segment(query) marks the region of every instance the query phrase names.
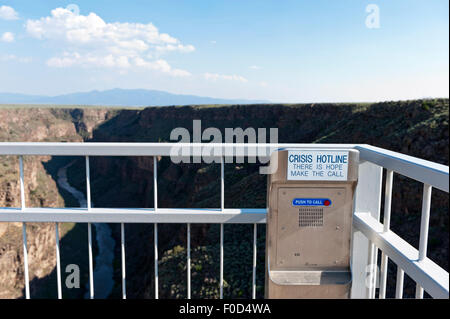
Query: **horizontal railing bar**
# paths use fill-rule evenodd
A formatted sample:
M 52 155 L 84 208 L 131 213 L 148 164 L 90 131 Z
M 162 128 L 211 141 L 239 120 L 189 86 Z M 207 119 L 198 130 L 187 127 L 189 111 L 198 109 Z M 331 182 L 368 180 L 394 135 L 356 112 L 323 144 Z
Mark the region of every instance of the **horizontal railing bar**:
M 84 143 L 38 142 L 0 142 L 0 155 L 44 155 L 67 156 L 171 156 L 174 149 L 184 148 L 182 156 L 202 156 L 207 149 L 206 154 L 212 154 L 219 159 L 222 156 L 246 156 L 250 155 L 267 156 L 275 150 L 288 148 L 321 149 L 343 149 L 354 148 L 360 151 L 360 159 L 371 162 L 413 179 L 430 185 L 444 191 L 449 192 L 449 167 L 444 165 L 380 148 L 365 144 L 325 144 L 255 143 L 119 143 L 115 142 L 109 143 L 100 143 L 94 142 Z
M 0 208 L 0 222 L 67 222 L 90 223 L 198 223 L 230 223 L 243 224 L 266 223 L 266 209 L 188 209 L 184 208 L 176 209 L 172 209 L 158 208 L 156 212 L 153 208 L 92 208 L 89 210 L 81 208 L 27 208 L 24 210 L 17 208 Z
M 0 142 L 0 155 L 48 155 L 71 156 L 171 156 L 174 148 L 178 148 L 185 147 L 189 155 L 201 155 L 204 149 L 217 151 L 214 155 L 218 156 L 232 154 L 236 155 L 236 151 L 247 150 L 256 150 L 269 156 L 272 150 L 280 148 L 307 148 L 311 149 L 324 148 L 336 149 L 353 148 L 356 144 L 289 144 L 281 143 L 277 144 L 261 143 L 104 143 L 94 142 L 84 143 L 76 142 L 72 143 L 50 142 Z
M 430 294 L 434 298 L 449 298 L 449 273 L 428 258 L 418 261 L 418 250 L 416 249 L 392 231 L 384 232 L 383 225 L 374 218 L 368 213 L 354 213 L 353 226 L 359 230 L 380 249 L 407 274 Z
M 355 148 L 360 151 L 360 160 L 368 161 L 413 179 L 432 186 L 448 193 L 449 191 L 449 167 L 444 165 L 429 161 L 392 151 L 368 145 L 356 145 Z

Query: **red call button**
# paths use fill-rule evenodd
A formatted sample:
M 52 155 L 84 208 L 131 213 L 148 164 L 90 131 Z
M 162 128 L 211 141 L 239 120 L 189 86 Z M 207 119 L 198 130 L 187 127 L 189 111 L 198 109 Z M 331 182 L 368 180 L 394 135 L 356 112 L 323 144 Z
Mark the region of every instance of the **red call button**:
M 328 206 L 332 203 L 328 200 L 325 200 L 324 202 L 324 206 Z

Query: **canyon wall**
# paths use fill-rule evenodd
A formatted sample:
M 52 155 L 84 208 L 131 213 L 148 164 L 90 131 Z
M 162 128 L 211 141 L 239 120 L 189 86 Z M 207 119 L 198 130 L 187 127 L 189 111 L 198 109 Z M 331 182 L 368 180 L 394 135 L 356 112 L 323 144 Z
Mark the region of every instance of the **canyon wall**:
M 148 108 L 137 111 L 122 111 L 109 121 L 99 125 L 90 141 L 103 142 L 170 142 L 170 131 L 179 127 L 188 129 L 192 133 L 193 119 L 201 120 L 202 129 L 217 127 L 225 137 L 225 128 L 278 128 L 279 143 L 365 143 L 448 165 L 448 99 L 364 104 L 245 105 L 210 107 L 180 107 Z M 104 207 L 153 207 L 153 159 L 148 157 L 130 157 L 126 158 L 94 158 L 91 172 L 93 201 Z M 167 157 L 158 160 L 158 181 L 159 207 L 220 207 L 220 166 L 216 164 L 173 164 Z M 160 293 L 163 298 L 183 298 L 186 294 L 185 289 L 186 225 L 160 225 L 159 238 L 161 259 L 160 266 Z M 127 225 L 127 255 L 129 259 L 128 293 L 130 297 L 153 297 L 153 291 L 153 251 L 153 225 Z M 226 283 L 225 292 L 228 297 L 249 297 L 251 290 L 251 231 L 250 226 L 225 227 Z M 206 225 L 194 225 L 192 231 L 194 294 L 198 297 L 218 297 L 218 227 Z M 421 184 L 395 174 L 392 212 L 392 229 L 418 248 L 422 189 Z M 225 207 L 265 207 L 266 178 L 258 173 L 258 165 L 240 164 L 225 165 Z M 433 211 L 431 219 L 429 257 L 448 270 L 448 194 L 435 190 L 433 194 Z M 83 178 L 75 173 L 81 171 L 84 164 L 80 161 L 78 170 L 74 167 L 71 174 L 73 183 L 79 183 L 79 187 L 83 189 Z M 258 295 L 263 296 L 263 266 L 258 272 Z M 414 283 L 407 280 L 405 284 L 405 296 L 413 296 Z M 264 246 L 259 252 L 259 265 L 264 265 Z M 390 265 L 390 276 L 395 276 L 395 266 Z M 120 282 L 120 269 L 116 270 L 116 282 Z M 262 227 L 259 240 L 264 241 L 264 231 Z M 389 287 L 388 293 L 392 294 L 394 287 Z
M 49 142 L 56 141 L 79 142 L 92 136 L 92 132 L 95 126 L 111 117 L 113 112 L 106 109 L 34 108 L 0 106 L 0 142 Z M 22 223 L 0 223 L 0 298 L 19 298 L 23 296 L 24 282 L 22 240 Z M 55 179 L 49 172 L 48 163 L 52 156 L 24 156 L 24 181 L 27 207 L 63 207 L 65 202 L 58 189 Z M 27 223 L 29 267 L 30 282 L 48 276 L 55 267 L 55 225 L 51 223 Z M 0 207 L 20 207 L 19 161 L 17 156 L 2 156 L 0 166 Z M 61 228 L 61 238 L 71 229 L 64 224 Z M 32 297 L 37 291 L 38 287 L 32 284 L 30 288 Z
M 110 110 L 98 108 L 44 108 L 0 109 L 0 141 L 80 141 L 105 142 L 170 142 L 170 132 L 177 127 L 187 128 L 192 134 L 192 120 L 201 120 L 202 129 L 217 127 L 225 136 L 225 128 L 278 128 L 278 140 L 282 143 L 366 143 L 448 165 L 448 108 L 448 99 L 362 104 L 237 105 L 227 106 L 195 106 L 150 108 L 130 110 Z M 91 157 L 91 197 L 97 207 L 153 207 L 153 159 L 149 157 Z M 167 158 L 158 158 L 158 207 L 220 207 L 220 164 L 186 164 L 176 165 Z M 127 294 L 129 298 L 153 298 L 153 225 L 126 224 Z M 184 298 L 186 294 L 186 225 L 159 224 L 160 282 L 160 298 Z M 218 296 L 219 225 L 192 225 L 192 291 L 194 297 L 213 298 Z M 251 295 L 252 225 L 225 226 L 225 296 L 239 298 Z M 58 157 L 25 157 L 25 176 L 27 195 L 27 205 L 52 207 L 70 204 L 70 197 L 57 188 L 55 181 L 55 170 L 62 165 Z M 264 208 L 266 200 L 266 177 L 258 173 L 258 165 L 246 163 L 234 163 L 225 165 L 225 206 Z M 417 247 L 418 241 L 422 185 L 395 174 L 391 228 Z M 0 285 L 4 286 L 2 298 L 17 298 L 23 296 L 23 271 L 21 245 L 21 224 L 0 224 Z M 39 296 L 54 279 L 54 224 L 30 224 L 28 231 L 30 249 L 30 273 L 33 279 L 32 292 Z M 429 257 L 448 270 L 448 195 L 434 190 L 430 232 Z M 17 157 L 4 157 L 0 166 L 0 206 L 19 206 L 18 169 Z M 257 296 L 262 297 L 264 288 L 264 244 L 265 228 L 261 225 L 258 230 Z M 85 188 L 85 172 L 84 159 L 80 158 L 68 170 L 69 182 L 82 192 Z M 120 246 L 116 244 L 115 285 L 111 298 L 120 298 Z M 70 242 L 86 242 L 84 233 L 78 238 L 68 227 L 62 235 L 65 239 L 72 236 Z M 413 294 L 414 284 L 407 280 L 405 284 L 405 297 Z M 70 252 L 87 258 L 87 250 L 74 247 Z M 120 241 L 119 225 L 111 225 L 116 241 Z M 391 265 L 389 276 L 395 276 L 395 266 Z M 389 287 L 388 296 L 394 288 Z

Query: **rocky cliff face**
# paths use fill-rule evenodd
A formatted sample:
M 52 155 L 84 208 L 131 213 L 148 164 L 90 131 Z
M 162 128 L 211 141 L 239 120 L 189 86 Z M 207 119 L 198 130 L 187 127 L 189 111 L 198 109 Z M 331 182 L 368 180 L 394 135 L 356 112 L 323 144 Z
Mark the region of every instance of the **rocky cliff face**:
M 114 113 L 106 109 L 72 109 L 30 108 L 26 107 L 20 108 L 0 107 L 0 141 L 40 142 L 61 141 L 81 142 L 85 138 L 90 137 L 95 126 L 109 118 Z M 24 287 L 22 239 L 22 223 L 0 223 L 0 288 L 0 298 L 18 298 L 22 296 Z M 25 156 L 24 161 L 24 174 L 26 201 L 26 207 L 64 207 L 64 201 L 58 189 L 55 181 L 48 171 L 46 165 L 50 160 L 51 156 Z M 55 228 L 54 224 L 43 223 L 27 224 L 30 281 L 47 276 L 55 266 Z M 0 207 L 20 207 L 19 162 L 17 156 L 3 156 L 0 165 Z M 31 293 L 34 294 L 36 286 L 31 285 Z M 61 235 L 65 235 L 64 226 Z

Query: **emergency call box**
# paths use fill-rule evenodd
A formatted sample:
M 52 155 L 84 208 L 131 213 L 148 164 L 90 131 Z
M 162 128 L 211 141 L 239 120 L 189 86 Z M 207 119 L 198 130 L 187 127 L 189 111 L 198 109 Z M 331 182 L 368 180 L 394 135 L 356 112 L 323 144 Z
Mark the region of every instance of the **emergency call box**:
M 359 152 L 355 150 L 329 149 L 324 150 L 310 149 L 285 149 L 272 153 L 271 164 L 277 167 L 273 174 L 269 175 L 267 203 L 268 208 L 266 246 L 266 298 L 345 298 L 349 296 L 351 285 L 351 273 L 350 256 L 353 207 L 353 199 L 358 177 Z

